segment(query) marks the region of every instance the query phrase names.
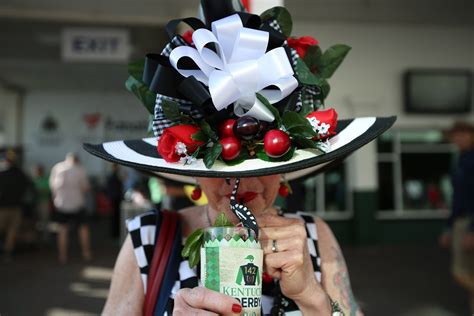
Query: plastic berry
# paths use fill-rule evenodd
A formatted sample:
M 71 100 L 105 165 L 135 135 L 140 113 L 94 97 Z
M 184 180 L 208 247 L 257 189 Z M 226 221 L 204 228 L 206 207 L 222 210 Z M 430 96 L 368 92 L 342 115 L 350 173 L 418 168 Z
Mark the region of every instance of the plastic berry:
M 284 183 L 281 183 L 279 189 L 279 195 L 283 197 L 287 197 L 289 194 L 289 190 L 288 186 Z
M 265 121 L 260 121 L 260 124 L 259 131 L 255 137 L 257 139 L 263 139 L 265 135 L 265 134 L 269 128 L 271 124 Z
M 235 137 L 234 131 L 233 130 L 236 120 L 234 119 L 227 119 L 220 124 L 219 128 L 219 132 L 220 138 L 231 137 Z
M 222 158 L 226 161 L 230 161 L 238 157 L 240 153 L 241 148 L 241 144 L 239 140 L 235 137 L 227 137 L 220 140 L 220 144 L 222 145 L 222 150 L 221 154 Z
M 282 156 L 288 152 L 291 146 L 291 142 L 289 136 L 284 132 L 280 130 L 274 130 L 276 129 L 268 131 L 265 135 L 264 140 L 264 150 L 266 154 L 270 157 L 274 158 L 278 158 Z
M 202 195 L 202 191 L 200 187 L 196 187 L 192 192 L 191 197 L 192 200 L 196 201 L 200 199 Z
M 233 130 L 235 135 L 240 138 L 244 140 L 251 140 L 255 138 L 255 137 L 258 133 L 260 129 L 260 124 L 258 120 L 252 117 L 248 116 L 243 116 L 238 119 L 235 124 Z

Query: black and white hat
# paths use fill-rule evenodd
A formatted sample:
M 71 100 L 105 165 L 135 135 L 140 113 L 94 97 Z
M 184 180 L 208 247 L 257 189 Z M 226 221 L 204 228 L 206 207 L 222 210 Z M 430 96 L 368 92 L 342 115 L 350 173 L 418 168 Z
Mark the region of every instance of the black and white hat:
M 137 96 L 153 115 L 154 137 L 110 142 L 97 145 L 84 144 L 85 150 L 103 159 L 184 182 L 194 183 L 192 177 L 208 177 L 231 178 L 286 174 L 286 179 L 290 180 L 322 171 L 325 167 L 344 158 L 362 146 L 373 140 L 393 125 L 396 117 L 362 117 L 337 121 L 337 112 L 333 109 L 324 109 L 325 100 L 330 90 L 328 82 L 351 48 L 340 44 L 322 51 L 317 40 L 310 37 L 294 38 L 290 36 L 292 27 L 291 16 L 284 7 L 275 7 L 258 16 L 244 12 L 231 0 L 202 0 L 201 5 L 205 21 L 191 18 L 170 21 L 166 28 L 170 40 L 160 54 L 148 54 L 143 62 L 130 63 L 126 87 Z M 191 29 L 181 35 L 176 33 L 178 25 L 188 25 Z

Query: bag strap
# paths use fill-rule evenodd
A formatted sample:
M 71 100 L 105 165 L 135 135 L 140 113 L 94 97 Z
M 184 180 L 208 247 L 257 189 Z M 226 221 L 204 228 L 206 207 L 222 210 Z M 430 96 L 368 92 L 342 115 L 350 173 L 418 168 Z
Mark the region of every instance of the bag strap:
M 163 288 L 164 283 L 165 271 L 172 270 L 174 265 L 177 272 L 177 264 L 169 265 L 177 260 L 170 257 L 177 257 L 176 255 L 170 256 L 175 244 L 175 240 L 181 240 L 180 230 L 178 227 L 178 216 L 176 212 L 164 211 L 158 213 L 157 225 L 158 233 L 155 244 L 153 256 L 148 274 L 147 291 L 145 298 L 143 309 L 144 316 L 162 315 L 166 308 L 167 299 L 163 299 L 159 300 L 160 296 L 165 298 L 169 297 L 171 291 L 171 287 Z M 175 277 L 175 273 L 167 273 L 166 278 L 170 279 Z M 170 265 L 169 269 L 166 268 Z M 168 284 L 171 282 L 165 282 Z

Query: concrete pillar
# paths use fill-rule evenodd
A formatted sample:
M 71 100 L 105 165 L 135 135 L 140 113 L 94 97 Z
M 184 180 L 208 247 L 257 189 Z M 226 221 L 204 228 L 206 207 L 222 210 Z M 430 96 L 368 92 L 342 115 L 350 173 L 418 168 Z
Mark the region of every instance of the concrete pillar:
M 0 148 L 8 146 L 19 146 L 21 142 L 21 105 L 20 103 L 21 97 L 20 93 L 15 91 L 0 87 Z

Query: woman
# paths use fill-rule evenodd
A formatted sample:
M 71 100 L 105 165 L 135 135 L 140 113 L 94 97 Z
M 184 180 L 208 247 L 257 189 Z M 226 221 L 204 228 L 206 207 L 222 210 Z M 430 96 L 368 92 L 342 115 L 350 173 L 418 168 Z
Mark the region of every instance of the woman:
M 171 21 L 166 28 L 171 40 L 160 55 L 148 54 L 143 71 L 143 82 L 148 85 L 149 93 L 156 93 L 153 128 L 156 137 L 84 146 L 86 150 L 101 158 L 186 183 L 198 183 L 208 198 L 208 205 L 183 209 L 178 212 L 184 240 L 197 228 L 209 227 L 219 213 L 224 211 L 233 222 L 246 222 L 236 210 L 236 203 L 243 203 L 253 213 L 260 228 L 260 238 L 264 251 L 264 265 L 262 307 L 264 315 L 299 311 L 306 315 L 352 315 L 361 314 L 352 294 L 347 269 L 338 244 L 327 224 L 304 213 L 283 216 L 273 205 L 280 188 L 281 176 L 285 182 L 322 171 L 378 136 L 394 124 L 395 118 L 380 118 L 372 117 L 338 121 L 335 109 L 320 110 L 328 91 L 328 83 L 317 74 L 332 75 L 349 50 L 347 46 L 339 45 L 326 54 L 324 61 L 316 40 L 288 38 L 292 19 L 284 8 L 278 7 L 265 12 L 261 17 L 234 10 L 233 0 L 201 0 L 205 23 L 195 18 Z M 150 212 L 128 221 L 129 235 L 119 255 L 104 313 L 112 315 L 134 315 L 140 313 L 151 292 L 145 293 L 155 242 L 157 213 Z M 240 314 L 241 306 L 237 300 L 199 286 L 198 273 L 182 260 L 172 293 L 160 293 L 160 299 L 167 300 L 166 313 L 176 315 Z M 132 76 L 127 85 L 144 103 L 149 96 L 140 94 L 144 87 Z M 194 30 L 181 36 L 174 33 L 179 22 L 187 24 Z
M 279 175 L 252 178 L 242 178 L 239 190 L 243 194 L 249 192 L 258 193 L 247 204 L 254 212 L 261 230 L 261 239 L 264 252 L 264 269 L 271 277 L 279 279 L 282 292 L 285 296 L 293 300 L 304 315 L 330 315 L 331 308 L 328 296 L 339 303 L 346 315 L 362 315 L 352 294 L 347 268 L 338 244 L 327 224 L 320 219 L 315 219 L 314 231 L 308 233 L 317 235 L 321 257 L 321 282 L 316 279 L 307 243 L 308 238 L 304 221 L 297 217 L 280 217 L 277 209 L 272 206 L 278 192 L 280 180 Z M 103 313 L 107 315 L 137 315 L 141 314 L 144 298 L 143 285 L 133 251 L 131 239 L 127 238 L 117 260 L 109 296 Z M 181 210 L 179 214 L 183 229 L 183 237 L 185 238 L 196 229 L 210 226 L 221 209 L 226 211 L 227 215 L 237 223 L 237 219 L 229 209 L 229 196 L 233 185 L 227 185 L 224 179 L 199 178 L 198 180 L 209 201 L 209 206 L 193 207 Z M 202 287 L 191 289 L 180 289 L 176 292 L 174 304 L 174 315 L 190 315 L 196 313 L 206 314 L 212 313 L 230 315 L 237 309 L 234 305 L 240 306 L 237 300 Z M 272 240 L 276 240 L 278 252 L 272 252 Z M 266 305 L 263 309 L 270 309 Z

